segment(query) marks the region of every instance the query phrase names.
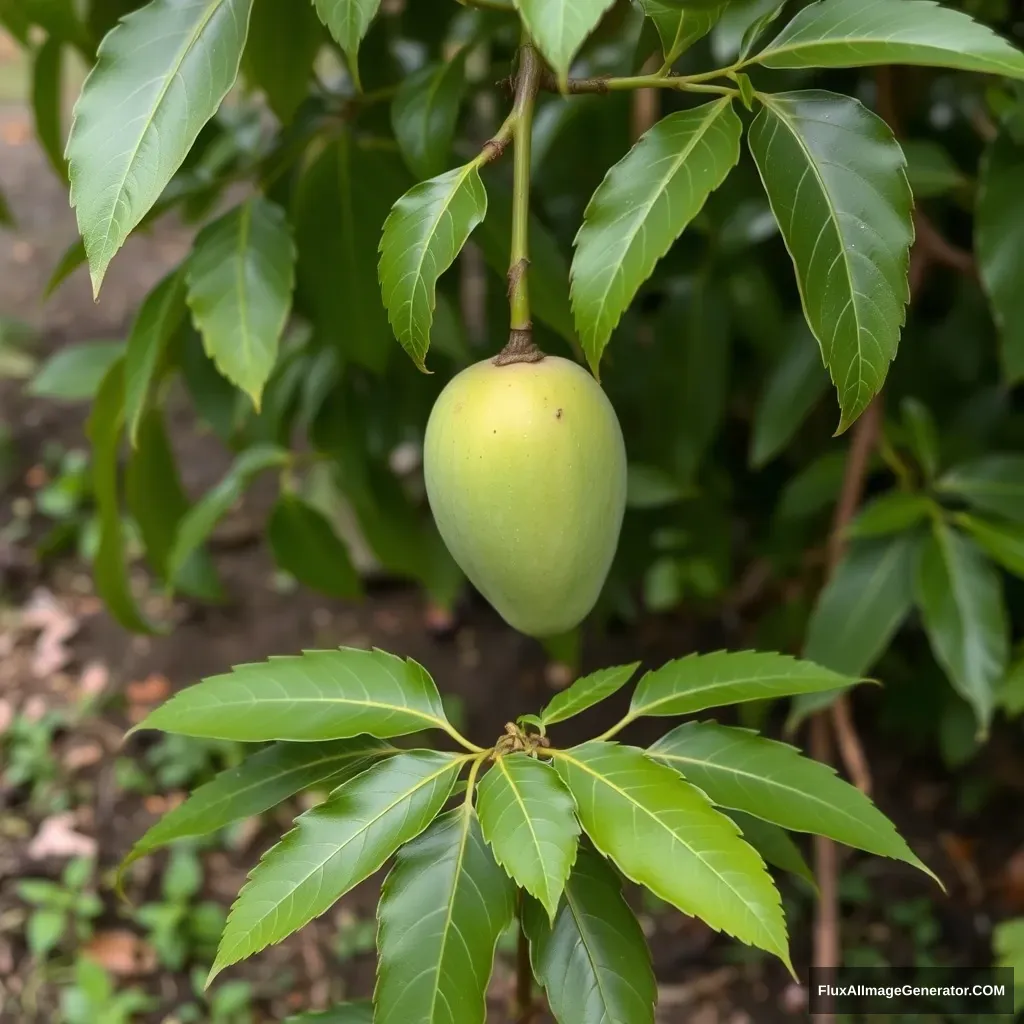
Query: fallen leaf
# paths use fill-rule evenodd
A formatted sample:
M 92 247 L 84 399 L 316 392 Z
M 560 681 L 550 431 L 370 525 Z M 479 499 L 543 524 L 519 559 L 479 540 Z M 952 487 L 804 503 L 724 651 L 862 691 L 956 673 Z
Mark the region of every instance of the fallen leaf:
M 75 831 L 75 814 L 68 812 L 51 816 L 42 822 L 37 833 L 28 845 L 27 852 L 30 859 L 40 861 L 51 857 L 68 859 L 74 857 L 93 858 L 97 852 L 97 844 L 95 839 Z
M 6 699 L 0 698 L 0 736 L 2 736 L 10 727 L 14 719 L 14 710 L 12 704 Z
M 22 611 L 20 624 L 23 629 L 39 631 L 30 669 L 37 678 L 45 678 L 60 670 L 71 660 L 72 653 L 66 644 L 79 629 L 79 623 L 57 599 L 48 591 L 40 589 L 33 594 L 29 603 Z
M 142 680 L 129 683 L 126 689 L 126 697 L 131 704 L 146 705 L 152 705 L 164 701 L 170 692 L 170 684 L 166 677 L 157 673 L 153 673 Z
M 48 481 L 48 476 L 45 466 L 38 464 L 33 466 L 26 472 L 25 479 L 25 483 L 27 487 L 33 490 L 37 490 L 43 487 Z
M 128 977 L 152 973 L 157 967 L 157 957 L 154 948 L 138 935 L 123 928 L 96 933 L 83 949 L 84 955 L 99 964 L 110 973 L 118 977 Z
M 104 751 L 100 743 L 93 742 L 73 745 L 63 756 L 63 764 L 68 771 L 73 773 L 82 769 L 96 764 L 101 761 L 104 755 Z

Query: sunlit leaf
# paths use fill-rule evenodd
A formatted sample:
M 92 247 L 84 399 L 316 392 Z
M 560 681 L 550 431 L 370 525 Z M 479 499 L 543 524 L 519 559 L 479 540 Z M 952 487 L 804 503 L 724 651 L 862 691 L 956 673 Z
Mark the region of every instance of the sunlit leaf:
M 570 66 L 576 54 L 586 39 L 597 26 L 605 12 L 610 8 L 614 0 L 514 0 L 529 36 L 562 81 L 567 77 Z
M 315 7 L 320 17 L 345 55 L 349 72 L 357 88 L 361 88 L 361 79 L 359 70 L 358 53 L 360 44 L 365 36 L 380 5 L 380 0 L 314 0 Z
M 576 680 L 572 685 L 555 696 L 543 709 L 540 716 L 546 726 L 571 718 L 615 693 L 631 679 L 639 666 L 639 661 L 632 664 L 603 669 Z
M 723 2 L 691 7 L 684 6 L 664 0 L 640 0 L 640 4 L 646 15 L 655 25 L 661 40 L 665 63 L 671 65 L 691 46 L 710 31 L 721 15 L 726 6 Z

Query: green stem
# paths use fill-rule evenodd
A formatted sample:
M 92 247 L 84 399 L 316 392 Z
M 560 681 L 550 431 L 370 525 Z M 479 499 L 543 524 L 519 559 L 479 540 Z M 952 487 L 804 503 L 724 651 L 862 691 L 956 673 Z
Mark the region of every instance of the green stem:
M 629 711 L 620 721 L 598 736 L 593 739 L 593 742 L 601 742 L 609 740 L 634 721 L 639 716 Z
M 489 753 L 487 749 L 479 746 L 466 739 L 456 728 L 449 723 L 438 720 L 438 727 L 444 731 L 461 746 L 475 755 L 483 755 Z
M 712 92 L 728 95 L 738 94 L 738 90 L 725 86 L 705 85 L 711 79 L 728 76 L 737 69 L 731 66 L 724 68 L 689 76 L 667 74 L 664 68 L 653 74 L 619 77 L 603 77 L 584 79 L 568 79 L 565 91 L 569 94 L 585 94 L 614 92 L 653 88 L 670 89 L 679 91 Z M 560 91 L 554 76 L 544 75 L 541 84 L 542 88 L 551 91 Z
M 540 82 L 541 66 L 539 58 L 532 46 L 528 42 L 520 48 L 516 98 L 513 113 L 515 123 L 513 135 L 514 161 L 512 228 L 509 274 L 510 329 L 514 331 L 531 331 L 531 322 L 528 283 L 529 249 L 528 238 L 531 167 L 531 149 L 534 107 Z

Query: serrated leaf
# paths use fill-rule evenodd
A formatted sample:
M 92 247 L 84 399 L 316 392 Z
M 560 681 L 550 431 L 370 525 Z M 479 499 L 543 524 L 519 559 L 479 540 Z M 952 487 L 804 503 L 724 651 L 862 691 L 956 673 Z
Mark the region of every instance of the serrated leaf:
M 572 62 L 577 52 L 615 0 L 514 0 L 528 34 L 561 81 L 566 79 Z
M 478 811 L 484 836 L 492 848 L 495 858 L 517 885 L 541 902 L 553 921 L 565 884 L 576 858 L 579 831 L 573 799 L 552 767 L 523 753 L 497 756 L 478 787 Z
M 818 90 L 760 95 L 763 106 L 748 132 L 749 145 L 795 267 L 804 312 L 838 392 L 841 416 L 838 432 L 842 432 L 860 415 L 882 384 L 897 347 L 909 296 L 907 277 L 913 230 L 910 189 L 904 172 L 904 157 L 887 124 L 854 99 Z
M 485 1024 L 486 996 L 497 943 L 514 916 L 515 888 L 494 859 L 484 840 L 470 801 L 438 818 L 427 831 L 399 851 L 394 867 L 385 881 L 378 911 L 378 938 L 379 958 L 375 995 L 375 1024 Z
M 837 673 L 808 661 L 801 661 L 785 655 L 765 652 L 718 652 L 701 655 L 695 654 L 670 662 L 642 677 L 633 696 L 629 717 L 682 715 L 724 705 L 848 687 L 859 679 Z
M 321 20 L 326 26 L 345 55 L 349 72 L 357 89 L 361 91 L 361 78 L 359 70 L 358 55 L 359 47 L 380 7 L 380 0 L 314 0 L 314 4 Z
M 290 456 L 287 451 L 272 445 L 256 445 L 240 453 L 222 480 L 193 506 L 180 522 L 173 548 L 168 559 L 167 575 L 169 580 L 175 580 L 189 558 L 208 538 L 218 523 L 240 499 L 250 481 L 262 471 L 284 465 Z
M 1024 379 L 1024 295 L 1019 284 L 1024 277 L 1024 194 L 1020 187 L 1024 169 L 1024 146 L 1018 145 L 1006 130 L 987 149 L 981 162 L 975 224 L 976 247 L 979 273 L 988 295 L 1001 336 L 1004 377 L 1010 385 Z
M 384 738 L 448 726 L 438 690 L 427 672 L 418 664 L 378 650 L 343 648 L 338 650 L 310 651 L 298 656 L 272 657 L 266 662 L 237 666 L 228 674 L 211 678 L 184 690 L 149 715 L 137 728 L 248 742 L 329 740 L 369 734 Z
M 821 0 L 802 9 L 753 60 L 769 68 L 853 67 L 890 64 L 940 66 L 1024 79 L 1024 55 L 988 28 L 963 13 L 928 0 Z
M 384 225 L 380 246 L 379 280 L 388 317 L 397 338 L 419 368 L 423 370 L 434 312 L 436 281 L 458 255 L 473 229 L 484 219 L 487 209 L 487 196 L 476 165 L 471 163 L 416 185 L 395 204 Z
M 1009 659 L 1009 631 L 999 575 L 972 541 L 943 523 L 937 521 L 922 547 L 916 576 L 916 597 L 933 652 L 955 688 L 974 709 L 981 736 L 986 735 L 993 711 L 995 690 L 1005 673 Z
M 353 565 L 346 547 L 329 522 L 321 513 L 292 494 L 283 494 L 275 505 L 267 529 L 268 539 L 277 564 L 302 584 L 329 595 L 341 598 L 359 597 L 362 590 L 359 576 Z
M 62 40 L 52 34 L 36 52 L 33 64 L 32 79 L 32 100 L 37 137 L 53 169 L 62 182 L 67 182 L 67 166 L 63 155 L 64 143 L 63 130 L 61 125 L 63 52 Z
M 990 513 L 1015 522 L 1024 522 L 1024 455 L 993 453 L 954 467 L 939 480 L 938 488 L 946 493 L 958 496 L 980 511 Z
M 180 326 L 185 316 L 185 275 L 180 267 L 163 278 L 145 298 L 134 321 L 129 337 L 125 358 L 125 419 L 131 446 L 137 446 L 140 422 L 147 409 L 151 389 L 168 345 Z
M 138 840 L 120 867 L 121 874 L 135 861 L 170 843 L 186 838 L 208 835 L 236 821 L 263 813 L 299 792 L 323 785 L 335 788 L 370 767 L 375 759 L 395 752 L 395 748 L 367 735 L 325 743 L 276 744 L 254 754 L 237 767 L 221 772 L 211 781 L 194 790 L 187 800 L 167 813 Z
M 263 388 L 276 363 L 279 341 L 289 313 L 294 286 L 296 252 L 284 211 L 269 201 L 254 196 L 202 230 L 195 242 L 187 270 L 188 303 L 206 350 L 222 374 L 250 396 L 258 411 Z
M 110 260 L 163 191 L 235 81 L 245 41 L 252 0 L 155 0 L 122 20 L 101 42 L 95 65 L 85 83 L 76 107 L 67 148 L 72 198 L 88 257 L 94 290 L 97 295 Z
M 1024 530 L 1021 526 L 990 522 L 962 512 L 956 516 L 957 523 L 967 531 L 987 554 L 1011 573 L 1024 578 Z
M 587 359 L 596 374 L 603 350 L 620 318 L 655 267 L 738 160 L 742 127 L 728 96 L 703 106 L 670 114 L 653 126 L 621 161 L 612 167 L 588 204 L 576 241 L 571 273 L 571 298 L 576 324 Z
M 404 752 L 378 762 L 339 788 L 323 803 L 296 818 L 294 828 L 267 853 L 252 872 L 231 909 L 208 982 L 227 967 L 286 937 L 329 909 L 345 893 L 380 868 L 394 851 L 420 834 L 435 817 L 448 799 L 465 758 L 440 752 L 421 750 Z
M 94 398 L 104 378 L 115 362 L 121 358 L 125 351 L 125 344 L 120 341 L 90 341 L 63 347 L 53 354 L 41 367 L 26 388 L 29 395 L 64 401 L 82 401 Z
M 562 1024 L 653 1024 L 657 989 L 644 934 L 632 910 L 622 896 L 619 878 L 605 860 L 585 845 L 580 850 L 553 923 L 535 900 L 525 902 L 523 923 L 530 942 L 530 958 L 535 975 L 545 991 L 554 1017 Z
M 698 917 L 713 928 L 777 955 L 790 967 L 785 922 L 778 893 L 758 854 L 741 839 L 737 825 L 710 805 L 705 796 L 671 769 L 648 758 L 642 750 L 611 743 L 592 742 L 558 754 L 554 764 L 576 800 L 580 822 L 600 852 L 610 857 L 627 876 L 684 912 Z
M 450 60 L 422 68 L 402 81 L 391 107 L 393 130 L 406 162 L 412 172 L 420 178 L 428 178 L 441 174 L 448 165 L 460 107 L 466 91 L 466 60 L 469 50 L 464 48 Z
M 870 538 L 906 532 L 938 511 L 936 503 L 926 494 L 893 490 L 869 502 L 849 526 L 847 536 L 859 538 Z
M 691 8 L 664 0 L 640 0 L 640 5 L 646 15 L 654 24 L 661 40 L 665 64 L 671 66 L 691 45 L 709 33 L 721 16 L 726 4 L 718 2 Z
M 640 663 L 636 662 L 631 664 L 602 669 L 576 680 L 572 685 L 555 696 L 542 711 L 540 717 L 545 727 L 575 716 L 607 698 L 619 690 L 633 677 Z
M 800 849 L 789 834 L 778 826 L 748 814 L 733 810 L 728 815 L 740 828 L 745 840 L 759 852 L 766 863 L 804 879 L 817 891 L 817 882 Z
M 674 729 L 651 747 L 648 754 L 675 769 L 720 807 L 742 811 L 792 831 L 823 835 L 851 847 L 906 862 L 930 874 L 896 831 L 893 825 L 862 792 L 838 777 L 831 766 L 802 756 L 795 747 L 762 737 L 751 731 L 707 722 L 689 722 Z

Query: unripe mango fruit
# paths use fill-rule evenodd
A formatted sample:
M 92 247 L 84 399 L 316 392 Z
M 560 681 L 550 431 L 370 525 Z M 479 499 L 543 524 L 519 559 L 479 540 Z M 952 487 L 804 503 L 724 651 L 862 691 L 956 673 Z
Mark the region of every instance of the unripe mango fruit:
M 626 455 L 621 429 L 611 403 L 595 379 L 575 362 L 547 355 L 538 362 L 519 362 L 499 366 L 489 359 L 464 369 L 444 389 L 431 412 L 425 436 L 424 469 L 429 503 L 442 538 L 467 577 L 512 627 L 537 638 L 558 635 L 577 625 L 595 605 L 615 553 L 624 512 L 626 492 Z

